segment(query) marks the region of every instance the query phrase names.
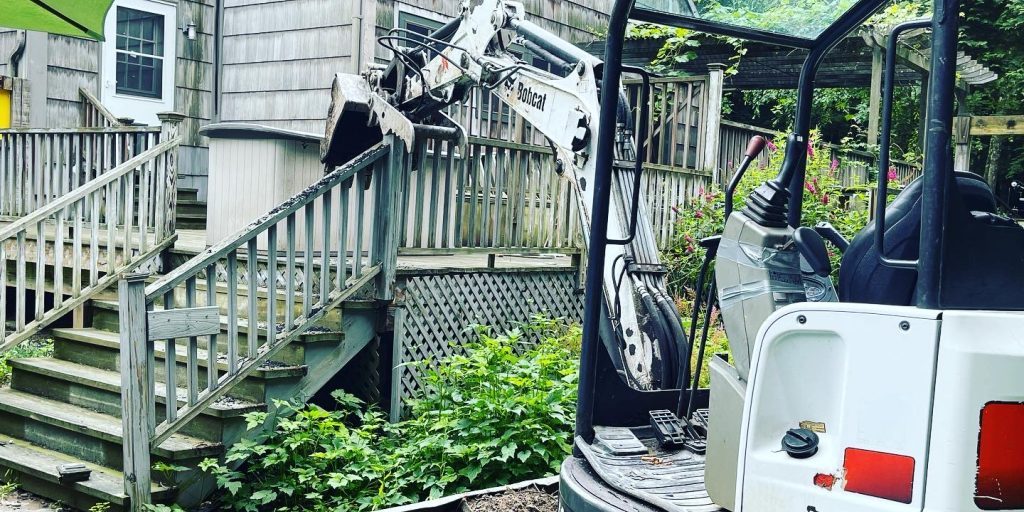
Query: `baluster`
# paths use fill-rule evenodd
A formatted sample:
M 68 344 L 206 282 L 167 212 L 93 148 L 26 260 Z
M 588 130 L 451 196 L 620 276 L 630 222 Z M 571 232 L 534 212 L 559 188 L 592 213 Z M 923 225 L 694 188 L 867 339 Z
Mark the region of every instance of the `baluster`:
M 295 281 L 296 239 L 296 219 L 293 211 L 286 217 L 286 241 L 287 245 L 286 252 L 286 290 L 285 319 L 284 332 L 290 331 L 294 323 Z
M 45 306 L 44 302 L 45 296 L 46 254 L 46 238 L 44 221 L 39 221 L 36 225 L 37 234 L 36 245 L 36 261 L 35 270 L 36 274 L 35 307 L 35 320 L 41 320 L 45 311 Z
M 58 211 L 56 215 L 56 225 L 54 241 L 54 263 L 53 267 L 54 283 L 53 287 L 54 303 L 54 309 L 59 308 L 63 302 L 63 292 L 64 288 L 63 284 L 63 265 L 65 230 L 65 225 L 67 214 L 67 208 L 65 207 Z
M 218 371 L 218 335 L 214 334 L 209 336 L 207 351 L 207 390 L 213 392 L 217 387 L 219 378 Z M 210 263 L 206 269 L 206 299 L 208 307 L 217 307 L 217 278 L 216 263 Z
M 429 213 L 427 216 L 428 228 L 426 240 L 427 247 L 434 248 L 439 247 L 438 238 L 439 229 L 438 222 L 438 205 L 441 179 L 440 174 L 440 166 L 442 158 L 444 154 L 444 148 L 447 144 L 445 140 L 439 139 L 435 141 L 431 170 L 430 189 L 429 199 L 430 205 Z
M 255 358 L 259 345 L 258 338 L 259 338 L 258 303 L 258 282 L 257 239 L 255 236 L 247 242 L 247 276 L 248 298 L 247 302 L 248 306 L 248 328 L 247 332 L 248 350 L 247 356 L 250 358 Z M 268 300 L 272 300 L 272 296 L 268 294 Z
M 333 202 L 332 191 L 333 187 L 327 189 L 322 197 L 323 210 L 322 213 L 322 236 L 320 289 L 320 298 L 319 303 L 321 307 L 326 307 L 328 303 L 328 299 L 330 295 L 330 287 L 331 281 L 330 277 L 331 263 L 330 259 L 331 237 L 332 208 Z
M 198 401 L 199 387 L 198 346 L 198 338 L 194 336 L 188 338 L 187 370 L 187 405 L 192 406 Z M 186 280 L 186 307 L 191 309 L 197 307 L 197 281 L 194 275 Z
M 441 228 L 436 232 L 440 238 L 440 247 L 446 248 L 450 246 L 449 237 L 452 204 L 455 199 L 452 187 L 452 172 L 455 160 L 455 149 L 457 145 L 454 141 L 447 142 L 447 153 L 445 163 L 444 199 Z
M 502 212 L 507 206 L 503 199 L 505 188 L 504 180 L 506 179 L 505 167 L 506 161 L 506 150 L 502 148 L 496 148 L 495 175 L 495 200 L 493 226 L 491 232 L 491 246 L 500 246 L 502 243 Z
M 26 254 L 27 249 L 26 236 L 26 229 L 21 229 L 17 235 L 16 286 L 15 304 L 16 308 L 16 331 L 21 331 L 25 328 L 26 322 L 26 264 Z
M 124 185 L 124 224 L 123 229 L 124 233 L 123 238 L 123 260 L 125 264 L 132 260 L 132 246 L 131 242 L 133 229 L 133 221 L 135 206 L 134 196 L 135 194 L 135 186 L 136 170 L 128 173 L 120 180 Z
M 454 233 L 454 238 L 453 247 L 457 248 L 462 247 L 463 237 L 463 211 L 466 199 L 465 198 L 468 175 L 469 174 L 472 145 L 468 145 L 465 147 L 460 148 L 460 162 L 456 171 L 458 173 L 454 199 L 450 199 L 454 202 L 455 218 L 453 227 Z
M 427 170 L 426 160 L 427 154 L 427 146 L 430 139 L 424 139 L 419 142 L 417 180 L 416 184 L 415 207 L 411 213 L 414 215 L 414 220 L 413 247 L 422 247 L 422 236 L 423 220 L 426 209 L 424 202 L 424 194 Z M 435 162 L 439 157 L 437 144 L 440 142 L 435 140 L 435 145 L 433 157 Z M 407 217 L 408 213 L 402 216 L 403 218 Z M 403 244 L 402 246 L 406 247 L 409 245 Z
M 82 288 L 83 257 L 82 256 L 83 232 L 83 215 L 85 204 L 85 200 L 75 201 L 72 211 L 74 225 L 72 236 L 73 244 L 72 273 L 72 289 L 71 298 L 77 298 L 80 296 Z M 73 318 L 74 327 L 79 328 L 84 325 L 84 310 L 82 305 L 74 309 Z
M 356 231 L 353 266 L 354 277 L 359 278 L 362 274 L 362 246 L 364 234 L 365 198 L 366 192 L 360 182 L 355 188 L 356 200 Z M 388 171 L 383 164 L 376 164 L 376 174 L 379 184 L 385 181 L 379 179 L 383 173 Z M 374 205 L 378 208 L 387 207 L 384 205 Z
M 228 313 L 228 343 L 227 347 L 228 371 L 228 375 L 236 375 L 238 368 L 238 304 L 237 306 L 238 294 L 237 253 L 235 250 L 231 250 L 227 256 Z
M 173 422 L 177 417 L 177 359 L 176 340 L 172 338 L 165 339 L 165 369 L 166 373 L 165 384 L 165 393 L 166 399 L 165 404 L 166 422 Z M 164 294 L 164 309 L 168 311 L 174 309 L 174 293 L 172 289 Z M 191 368 L 187 368 L 187 372 L 191 375 Z
M 113 181 L 107 186 L 106 209 L 105 217 L 107 230 L 107 265 L 109 273 L 113 273 L 117 270 L 115 264 L 117 245 L 116 247 L 117 235 L 116 230 L 118 218 L 118 203 L 120 188 L 122 185 L 122 179 L 118 179 Z
M 167 203 L 165 196 L 169 193 L 175 193 L 174 190 L 166 191 L 167 172 L 168 174 L 167 160 L 164 158 L 158 158 L 156 166 L 156 195 L 154 200 L 155 216 L 155 243 L 159 243 L 163 242 L 166 235 L 167 219 L 167 215 L 174 215 L 174 212 L 165 207 Z
M 305 227 L 304 225 L 305 237 L 303 280 L 303 317 L 308 319 L 310 315 L 313 303 L 313 286 L 316 281 L 314 277 L 314 247 L 315 217 L 314 202 L 311 201 L 305 205 L 304 209 Z
M 276 313 L 277 291 L 276 283 L 278 262 L 277 257 L 277 225 L 276 223 L 269 226 L 267 235 L 268 243 L 267 284 L 268 296 L 267 301 L 267 343 L 271 348 L 276 340 L 277 330 L 277 317 Z
M 347 251 L 349 231 L 348 229 L 349 207 L 349 199 L 354 179 L 350 178 L 341 183 L 341 192 L 339 195 L 339 215 L 340 219 L 338 229 L 338 253 L 337 276 L 337 289 L 342 292 L 347 286 Z

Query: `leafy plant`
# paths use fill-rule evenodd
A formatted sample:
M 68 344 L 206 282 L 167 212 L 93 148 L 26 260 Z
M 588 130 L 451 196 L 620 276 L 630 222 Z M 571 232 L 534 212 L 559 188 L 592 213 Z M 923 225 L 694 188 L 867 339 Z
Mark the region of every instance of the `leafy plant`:
M 4 483 L 0 484 L 0 499 L 3 499 L 17 490 L 17 483 L 13 482 Z
M 536 316 L 521 329 L 493 337 L 484 329 L 478 329 L 479 341 L 467 348 L 466 353 L 442 360 L 434 369 L 423 365 L 424 389 L 410 404 L 409 419 L 390 425 L 381 412 L 344 393 L 336 391 L 337 411 L 277 401 L 278 422 L 273 432 L 260 438 L 242 441 L 231 448 L 224 461 L 206 460 L 199 467 L 215 477 L 218 486 L 225 491 L 223 501 L 230 508 L 247 511 L 280 510 L 372 510 L 553 473 L 569 453 L 575 405 L 579 328 Z M 263 424 L 268 413 L 251 413 L 247 418 L 250 429 Z M 525 333 L 540 333 L 539 343 L 527 342 Z
M 4 386 L 10 384 L 11 374 L 11 369 L 6 362 L 11 359 L 38 357 L 47 357 L 52 355 L 53 345 L 51 340 L 31 340 L 16 346 L 7 352 L 0 355 L 0 386 Z
M 107 502 L 100 502 L 95 504 L 89 508 L 88 512 L 107 512 L 110 510 L 111 504 Z

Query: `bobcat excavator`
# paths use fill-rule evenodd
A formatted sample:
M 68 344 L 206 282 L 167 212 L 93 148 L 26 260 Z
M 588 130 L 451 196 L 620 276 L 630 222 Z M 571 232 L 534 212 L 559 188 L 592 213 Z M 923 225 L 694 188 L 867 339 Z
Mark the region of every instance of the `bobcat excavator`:
M 1024 229 L 997 213 L 993 191 L 973 174 L 953 172 L 951 141 L 960 0 L 935 0 L 932 20 L 903 23 L 892 29 L 886 54 L 878 197 L 886 197 L 897 40 L 909 30 L 931 29 L 931 71 L 927 98 L 924 175 L 903 189 L 889 205 L 879 200 L 874 221 L 849 242 L 828 226 L 801 227 L 801 208 L 815 74 L 828 51 L 886 4 L 886 0 L 801 0 L 813 15 L 781 26 L 757 18 L 764 0 L 616 0 L 612 8 L 603 63 L 526 20 L 522 4 L 507 0 L 476 0 L 449 24 L 423 39 L 397 29 L 380 39 L 396 55 L 388 65 L 336 78 L 322 157 L 327 166 L 345 162 L 385 137 L 408 145 L 420 134 L 462 137 L 462 128 L 441 112 L 477 86 L 493 91 L 548 138 L 563 176 L 575 190 L 588 251 L 583 338 L 573 455 L 561 465 L 560 506 L 565 512 L 616 511 L 935 511 L 1024 510 L 1024 337 Z M 711 389 L 698 389 L 700 368 L 689 368 L 694 349 L 702 356 L 709 321 L 705 315 L 701 343 L 693 343 L 700 304 L 695 307 L 688 337 L 668 294 L 639 186 L 636 140 L 644 142 L 648 100 L 641 98 L 639 112 L 629 111 L 620 88 L 622 73 L 647 74 L 622 65 L 623 39 L 630 18 L 802 49 L 807 54 L 799 81 L 796 117 L 779 175 L 753 191 L 740 211 L 730 211 L 733 190 L 764 142 L 755 138 L 727 190 L 727 221 L 722 235 L 702 241 L 708 255 L 698 288 L 707 311 L 717 296 L 731 351 L 711 360 Z M 515 41 L 551 62 L 556 72 L 542 71 L 520 61 L 510 49 Z M 837 288 L 832 285 L 825 239 L 843 253 Z

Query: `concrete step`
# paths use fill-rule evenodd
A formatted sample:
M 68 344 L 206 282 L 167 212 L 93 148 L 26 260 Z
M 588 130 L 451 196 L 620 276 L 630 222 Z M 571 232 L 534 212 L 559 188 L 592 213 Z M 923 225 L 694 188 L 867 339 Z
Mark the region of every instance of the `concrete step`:
M 90 462 L 119 470 L 123 467 L 123 452 L 122 419 L 84 408 L 11 389 L 0 389 L 0 434 L 11 436 Z M 205 458 L 219 456 L 225 450 L 222 444 L 179 434 L 175 434 L 152 451 L 155 458 L 181 465 L 198 462 Z
M 54 358 L 115 372 L 120 372 L 120 341 L 118 333 L 92 328 L 54 328 Z M 270 397 L 277 397 L 307 373 L 307 366 L 270 361 L 247 377 L 228 393 L 232 398 L 265 404 Z M 187 358 L 187 348 L 182 342 L 176 345 L 176 378 L 179 383 L 185 382 Z M 166 353 L 164 343 L 156 343 L 155 357 L 156 361 L 155 375 L 158 382 L 164 382 L 166 373 L 165 357 Z M 208 352 L 201 348 L 198 352 L 198 364 L 200 368 L 200 386 L 207 385 Z M 225 359 L 222 355 L 217 362 L 218 375 L 222 376 L 227 373 L 228 367 Z
M 8 362 L 12 369 L 11 387 L 16 390 L 82 407 L 116 417 L 121 417 L 121 377 L 119 373 L 47 357 L 16 359 Z M 244 415 L 250 412 L 266 410 L 266 404 L 227 398 L 216 402 L 183 428 L 182 433 L 206 440 L 219 442 L 240 437 L 245 428 Z M 166 392 L 165 386 L 156 386 L 157 421 L 165 420 Z M 179 387 L 176 391 L 178 406 L 185 406 L 187 399 L 187 390 Z
M 91 463 L 11 437 L 0 435 L 0 480 L 17 483 L 21 489 L 41 495 L 77 509 L 86 510 L 99 503 L 110 503 L 113 509 L 120 509 L 128 505 L 124 489 L 123 474 L 119 471 Z M 88 480 L 64 485 L 59 483 L 58 465 L 84 463 L 92 472 Z M 166 502 L 173 498 L 173 489 L 159 484 L 153 484 L 152 489 L 154 502 Z

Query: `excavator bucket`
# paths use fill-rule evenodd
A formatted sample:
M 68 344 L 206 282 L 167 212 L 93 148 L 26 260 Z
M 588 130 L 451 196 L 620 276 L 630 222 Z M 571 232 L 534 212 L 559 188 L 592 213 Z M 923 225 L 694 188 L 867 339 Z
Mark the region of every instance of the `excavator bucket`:
M 384 137 L 378 123 L 371 123 L 372 113 L 371 99 L 372 91 L 363 77 L 358 75 L 339 73 L 335 76 L 332 86 L 332 95 L 327 120 L 325 136 L 321 144 L 321 160 L 327 167 L 334 167 L 345 163 L 381 141 Z

